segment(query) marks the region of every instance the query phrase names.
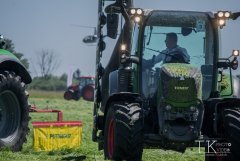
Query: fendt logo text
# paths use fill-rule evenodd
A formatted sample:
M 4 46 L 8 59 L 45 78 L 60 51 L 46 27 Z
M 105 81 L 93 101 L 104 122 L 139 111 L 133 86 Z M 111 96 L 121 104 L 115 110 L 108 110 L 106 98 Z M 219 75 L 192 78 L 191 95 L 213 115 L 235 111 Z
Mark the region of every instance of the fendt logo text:
M 174 89 L 177 90 L 188 90 L 189 88 L 190 87 L 177 86 L 175 86 Z

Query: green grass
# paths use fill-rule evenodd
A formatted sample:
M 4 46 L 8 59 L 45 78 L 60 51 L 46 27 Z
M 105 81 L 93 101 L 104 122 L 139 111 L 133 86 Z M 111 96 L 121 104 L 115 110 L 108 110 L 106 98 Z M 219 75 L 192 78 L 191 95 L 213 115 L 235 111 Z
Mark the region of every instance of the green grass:
M 78 101 L 65 101 L 60 93 L 53 92 L 51 93 L 41 93 L 40 91 L 41 97 L 38 95 L 36 90 L 33 96 L 30 90 L 30 98 L 29 100 L 31 104 L 35 104 L 38 108 L 42 109 L 46 108 L 51 109 L 58 109 L 63 111 L 63 117 L 64 121 L 73 120 L 79 120 L 83 122 L 83 127 L 82 142 L 80 147 L 76 149 L 68 150 L 64 150 L 49 152 L 35 152 L 33 149 L 33 128 L 31 122 L 36 121 L 56 121 L 56 114 L 30 113 L 32 118 L 29 125 L 30 127 L 30 132 L 27 143 L 25 143 L 22 151 L 14 153 L 6 149 L 0 152 L 0 161 L 58 161 L 97 161 L 104 161 L 103 151 L 98 151 L 98 146 L 96 142 L 92 142 L 91 138 L 92 126 L 92 117 L 93 103 L 82 100 Z M 194 150 L 188 149 L 184 154 L 172 151 L 167 151 L 156 149 L 145 149 L 143 156 L 143 161 L 203 161 L 204 159 L 203 154 L 199 154 L 197 148 L 192 148 Z
M 32 91 L 28 91 L 30 95 L 30 98 L 49 98 L 47 99 L 52 98 L 56 98 L 63 99 L 63 97 L 64 91 L 48 91 L 34 90 L 30 90 Z

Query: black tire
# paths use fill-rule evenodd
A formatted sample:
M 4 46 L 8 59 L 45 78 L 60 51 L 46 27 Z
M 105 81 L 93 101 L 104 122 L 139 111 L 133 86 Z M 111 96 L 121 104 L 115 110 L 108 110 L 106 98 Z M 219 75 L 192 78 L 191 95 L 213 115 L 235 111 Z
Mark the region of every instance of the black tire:
M 223 152 L 224 156 L 207 156 L 205 160 L 208 161 L 240 161 L 240 155 L 239 151 L 240 143 L 240 110 L 236 108 L 226 108 L 228 109 L 224 109 L 222 117 L 223 117 L 223 127 L 224 131 L 225 139 L 221 141 L 218 141 L 218 143 L 223 143 L 225 146 L 219 148 L 229 149 L 229 152 L 231 153 L 224 153 Z M 211 151 L 209 152 L 214 152 L 212 151 Z
M 226 160 L 233 161 L 240 161 L 240 155 L 239 151 L 240 143 L 240 109 L 238 108 L 234 108 L 230 109 L 225 109 L 224 112 L 224 122 L 223 120 L 224 125 L 225 133 L 227 141 L 230 142 L 231 146 L 230 147 L 230 153 L 228 157 L 226 157 Z
M 118 103 L 116 104 L 112 104 L 109 109 L 107 115 L 105 124 L 104 137 L 104 150 L 105 158 L 108 159 L 122 161 L 120 160 L 137 161 L 141 161 L 143 149 L 143 118 L 142 111 L 138 103 L 132 103 L 128 104 Z
M 65 91 L 64 94 L 64 99 L 67 100 L 71 100 L 73 96 L 71 95 L 73 95 L 71 91 Z
M 29 110 L 27 98 L 27 95 L 25 91 L 25 85 L 21 80 L 21 78 L 13 73 L 7 72 L 3 72 L 5 73 L 0 73 L 0 149 L 4 147 L 8 147 L 9 148 L 13 151 L 20 151 L 22 148 L 23 143 L 26 142 L 26 136 L 29 132 L 28 123 L 30 119 L 29 114 Z

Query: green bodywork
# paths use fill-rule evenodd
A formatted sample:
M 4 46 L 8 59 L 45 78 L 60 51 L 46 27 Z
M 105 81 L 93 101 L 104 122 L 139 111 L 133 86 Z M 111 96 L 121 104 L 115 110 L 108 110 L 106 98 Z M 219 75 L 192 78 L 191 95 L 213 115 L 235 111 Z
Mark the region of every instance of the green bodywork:
M 169 64 L 164 64 L 161 69 L 159 85 L 158 96 L 157 98 L 164 98 L 164 101 L 168 104 L 170 104 L 175 107 L 188 107 L 191 105 L 196 105 L 198 101 L 202 99 L 202 76 L 200 70 L 197 68 L 189 64 L 173 63 L 167 63 Z
M 220 83 L 219 81 L 218 88 L 220 89 L 218 89 L 220 92 L 220 96 L 223 97 L 233 97 L 233 90 L 234 90 L 231 83 L 231 76 L 228 74 L 224 74 L 222 77 L 222 79 Z M 232 82 L 233 84 L 233 79 Z
M 18 59 L 15 55 L 8 51 L 3 49 L 0 49 L 0 56 L 3 55 L 5 55 L 10 56 L 10 57 L 18 60 Z

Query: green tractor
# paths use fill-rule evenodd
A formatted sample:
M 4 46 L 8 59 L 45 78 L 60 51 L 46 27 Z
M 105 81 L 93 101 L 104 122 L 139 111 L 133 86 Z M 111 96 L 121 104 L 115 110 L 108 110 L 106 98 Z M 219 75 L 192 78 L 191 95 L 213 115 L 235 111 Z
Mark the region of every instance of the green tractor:
M 31 83 L 32 79 L 28 72 L 21 62 L 18 59 L 15 55 L 6 50 L 4 50 L 5 44 L 4 40 L 1 34 L 0 41 L 0 149 L 7 147 L 13 151 L 17 151 L 21 150 L 24 142 L 26 142 L 26 136 L 29 132 L 28 123 L 30 119 L 29 115 L 28 94 L 25 90 L 25 85 Z
M 222 11 L 216 13 L 204 12 L 156 10 L 143 10 L 139 8 L 133 8 L 132 0 L 99 0 L 98 45 L 96 55 L 96 65 L 95 98 L 93 115 L 94 121 L 92 140 L 99 143 L 99 150 L 104 149 L 105 159 L 116 160 L 141 161 L 144 148 L 158 148 L 183 152 L 188 147 L 205 147 L 205 154 L 206 160 L 213 161 L 225 160 L 240 161 L 240 154 L 238 149 L 240 145 L 240 99 L 231 97 L 233 89 L 232 80 L 227 80 L 223 78 L 226 74 L 230 75 L 227 79 L 232 79 L 231 69 L 237 69 L 238 65 L 237 57 L 240 51 L 235 49 L 229 58 L 220 58 L 219 45 L 219 30 L 226 25 L 226 20 L 230 19 L 234 20 L 238 18 L 240 13 L 233 13 Z M 103 39 L 105 35 L 104 30 L 106 26 L 106 35 L 111 38 L 118 39 L 106 66 L 102 66 L 102 59 L 106 45 Z M 178 45 L 184 47 L 177 50 L 166 52 L 165 39 L 169 32 L 177 34 Z M 121 34 L 116 33 L 121 26 Z M 165 58 L 160 61 L 155 61 L 160 57 Z M 231 89 L 226 92 L 221 92 L 227 88 Z M 117 23 L 121 15 L 121 23 Z M 187 50 L 188 56 L 184 54 Z

